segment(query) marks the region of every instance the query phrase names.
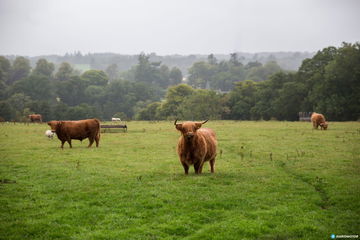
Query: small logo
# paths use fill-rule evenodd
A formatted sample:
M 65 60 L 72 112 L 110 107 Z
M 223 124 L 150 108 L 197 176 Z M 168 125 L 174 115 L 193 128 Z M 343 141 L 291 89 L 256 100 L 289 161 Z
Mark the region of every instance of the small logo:
M 335 239 L 336 237 L 336 235 L 335 234 L 331 234 L 331 239 Z

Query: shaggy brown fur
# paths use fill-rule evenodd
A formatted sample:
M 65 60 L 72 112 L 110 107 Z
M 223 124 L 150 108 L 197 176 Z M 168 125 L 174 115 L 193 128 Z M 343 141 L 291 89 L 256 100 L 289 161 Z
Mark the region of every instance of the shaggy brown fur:
M 314 130 L 315 129 L 318 129 L 318 126 L 322 127 L 321 128 L 321 130 L 327 130 L 328 124 L 325 120 L 325 118 L 322 114 L 316 113 L 314 112 L 311 116 L 311 121 L 313 125 Z
M 181 136 L 178 141 L 177 150 L 179 157 L 180 161 L 184 168 L 185 174 L 188 174 L 189 166 L 194 164 L 195 174 L 201 174 L 204 162 L 209 161 L 212 173 L 214 173 L 214 168 L 216 153 L 217 142 L 216 137 L 214 131 L 208 128 L 201 128 L 202 124 L 206 123 L 208 121 L 202 122 L 190 122 L 178 123 L 177 125 L 175 120 L 175 125 L 177 130 L 181 132 Z
M 97 119 L 85 119 L 87 120 L 71 121 L 51 121 L 47 123 L 51 128 L 51 132 L 56 132 L 58 139 L 62 142 L 61 147 L 62 149 L 66 140 L 72 149 L 71 139 L 76 139 L 81 141 L 86 138 L 89 138 L 89 143 L 88 147 L 91 147 L 94 141 L 96 141 L 96 147 L 98 147 L 100 138 L 100 121 Z
M 32 114 L 27 116 L 29 117 L 29 118 L 31 122 L 42 122 L 42 116 L 39 114 Z

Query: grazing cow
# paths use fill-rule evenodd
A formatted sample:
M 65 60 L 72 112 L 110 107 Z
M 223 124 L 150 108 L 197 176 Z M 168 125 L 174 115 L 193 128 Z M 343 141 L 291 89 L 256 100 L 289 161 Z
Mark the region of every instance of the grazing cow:
M 42 116 L 39 114 L 32 114 L 27 116 L 29 117 L 29 118 L 31 122 L 42 122 Z
M 50 139 L 53 139 L 54 134 L 55 133 L 50 130 L 46 130 L 45 135 L 47 137 Z
M 56 133 L 58 138 L 61 142 L 61 149 L 66 141 L 67 141 L 72 149 L 71 139 L 76 139 L 81 141 L 86 138 L 89 138 L 89 143 L 88 147 L 91 147 L 95 139 L 96 142 L 96 147 L 98 147 L 100 138 L 100 121 L 97 119 L 85 119 L 87 120 L 71 121 L 51 121 L 47 123 L 51 127 L 51 131 Z
M 110 120 L 115 121 L 121 121 L 121 119 L 119 118 L 113 118 Z
M 315 129 L 318 129 L 318 126 L 322 127 L 321 128 L 321 130 L 327 130 L 328 124 L 325 120 L 325 117 L 321 114 L 314 112 L 311 116 L 311 121 L 313 125 L 314 130 Z
M 202 124 L 206 123 L 208 120 L 201 122 L 186 122 L 176 124 L 177 120 L 175 120 L 174 124 L 177 130 L 181 132 L 181 135 L 178 142 L 177 149 L 180 161 L 184 168 L 186 174 L 188 174 L 189 166 L 194 164 L 195 173 L 198 174 L 202 173 L 204 162 L 209 161 L 212 173 L 214 173 L 214 168 L 216 153 L 216 149 L 217 143 L 214 131 L 208 128 L 201 128 Z

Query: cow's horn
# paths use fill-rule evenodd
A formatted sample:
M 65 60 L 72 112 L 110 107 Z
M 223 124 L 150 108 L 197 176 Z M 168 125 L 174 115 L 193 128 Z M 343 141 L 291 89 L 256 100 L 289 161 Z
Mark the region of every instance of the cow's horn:
M 174 123 L 175 126 L 178 119 L 176 119 Z
M 203 122 L 201 123 L 204 124 L 208 121 L 208 120 L 208 119 Z

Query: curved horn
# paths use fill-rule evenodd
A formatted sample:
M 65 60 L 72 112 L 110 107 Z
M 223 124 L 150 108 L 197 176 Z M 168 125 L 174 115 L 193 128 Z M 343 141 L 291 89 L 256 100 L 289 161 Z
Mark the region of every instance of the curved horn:
M 210 119 L 208 119 L 203 122 L 201 123 L 204 124 Z
M 175 126 L 178 119 L 176 119 L 174 123 Z

